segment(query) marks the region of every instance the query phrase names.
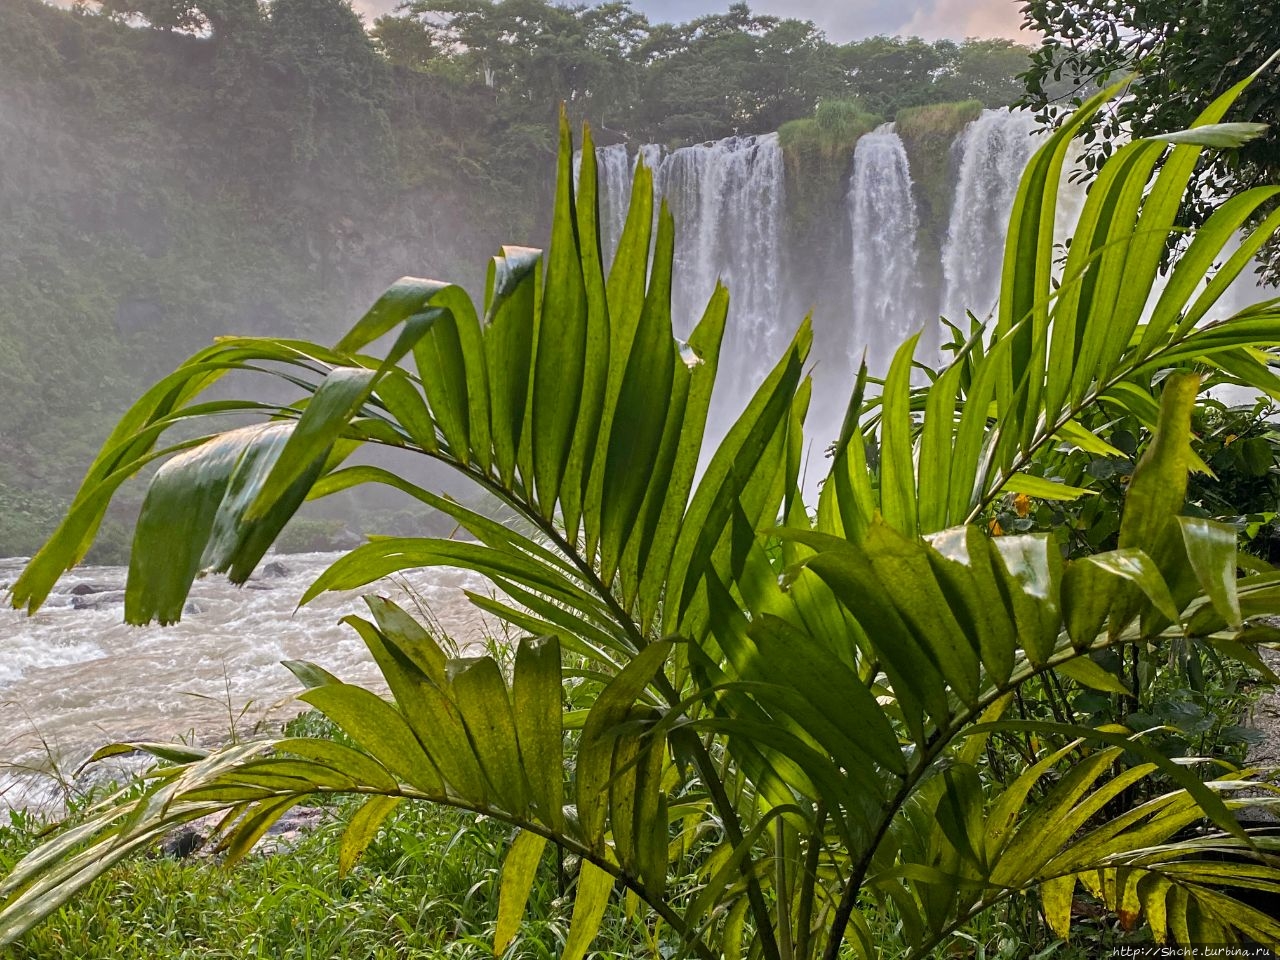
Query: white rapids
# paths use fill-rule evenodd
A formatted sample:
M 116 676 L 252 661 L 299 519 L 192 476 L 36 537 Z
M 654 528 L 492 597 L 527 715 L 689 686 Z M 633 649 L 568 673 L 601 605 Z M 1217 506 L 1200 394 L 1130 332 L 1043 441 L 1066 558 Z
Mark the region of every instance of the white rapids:
M 367 611 L 358 594 L 370 592 L 388 596 L 414 614 L 425 611 L 460 648 L 481 643 L 501 629 L 466 600 L 464 589 L 488 595 L 493 588 L 479 575 L 446 568 L 416 571 L 351 592 L 325 594 L 295 612 L 295 606 L 308 585 L 340 555 L 320 553 L 270 557 L 283 567 L 283 575 L 269 577 L 260 572 L 242 589 L 217 576 L 197 581 L 181 623 L 167 627 L 131 627 L 123 624 L 124 567 L 84 567 L 67 574 L 35 617 L 3 605 L 0 617 L 0 808 L 44 803 L 58 794 L 52 771 L 67 776 L 97 747 L 115 740 L 184 738 L 213 743 L 258 724 L 277 724 L 306 708 L 293 697 L 301 688 L 281 660 L 311 660 L 345 680 L 378 686 L 378 672 L 357 633 L 340 619 Z M 0 590 L 12 583 L 21 570 L 21 560 L 0 559 Z

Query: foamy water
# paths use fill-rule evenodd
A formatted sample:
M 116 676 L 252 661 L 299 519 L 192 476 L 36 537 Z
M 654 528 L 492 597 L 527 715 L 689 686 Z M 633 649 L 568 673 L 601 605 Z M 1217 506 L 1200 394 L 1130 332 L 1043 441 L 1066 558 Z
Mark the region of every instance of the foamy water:
M 478 575 L 447 568 L 416 571 L 351 592 L 326 594 L 294 613 L 304 589 L 340 554 L 315 553 L 273 558 L 285 568 L 282 576 L 257 575 L 242 589 L 217 576 L 197 581 L 181 623 L 168 627 L 131 627 L 123 624 L 124 567 L 84 567 L 67 574 L 34 618 L 5 604 L 0 610 L 0 808 L 48 802 L 59 790 L 47 773 L 54 767 L 69 774 L 96 748 L 113 740 L 186 738 L 211 743 L 228 738 L 233 723 L 241 729 L 284 720 L 306 707 L 294 699 L 300 685 L 279 662 L 288 659 L 311 660 L 347 681 L 378 685 L 378 672 L 357 633 L 339 621 L 351 613 L 368 613 L 358 595 L 378 592 L 415 613 L 425 611 L 461 647 L 480 642 L 499 628 L 465 599 L 464 588 L 488 595 L 493 588 Z M 17 578 L 24 561 L 0 558 L 0 594 Z M 92 586 L 97 592 L 76 597 L 76 585 Z M 75 603 L 101 603 L 97 609 L 76 609 Z

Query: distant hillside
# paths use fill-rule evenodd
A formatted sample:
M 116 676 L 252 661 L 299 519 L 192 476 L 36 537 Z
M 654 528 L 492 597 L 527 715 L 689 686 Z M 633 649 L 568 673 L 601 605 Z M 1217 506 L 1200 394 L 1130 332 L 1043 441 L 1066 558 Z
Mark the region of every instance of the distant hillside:
M 109 2 L 104 12 L 58 10 L 35 0 L 0 2 L 0 451 L 0 556 L 32 552 L 49 532 L 110 425 L 142 388 L 218 333 L 283 334 L 328 339 L 393 279 L 407 273 L 453 279 L 478 290 L 486 261 L 501 241 L 538 245 L 549 200 L 554 115 L 559 101 L 595 125 L 601 138 L 674 142 L 762 130 L 808 115 L 823 98 L 855 99 L 886 118 L 904 106 L 974 95 L 988 104 L 1011 98 L 1027 52 L 1003 42 L 937 44 L 881 38 L 836 47 L 807 24 L 752 16 L 744 6 L 682 26 L 652 25 L 621 4 L 571 11 L 546 3 L 514 28 L 502 2 L 429 25 L 411 16 L 381 18 L 370 33 L 343 0 Z M 104 559 L 118 554 L 131 517 L 128 505 L 110 519 Z

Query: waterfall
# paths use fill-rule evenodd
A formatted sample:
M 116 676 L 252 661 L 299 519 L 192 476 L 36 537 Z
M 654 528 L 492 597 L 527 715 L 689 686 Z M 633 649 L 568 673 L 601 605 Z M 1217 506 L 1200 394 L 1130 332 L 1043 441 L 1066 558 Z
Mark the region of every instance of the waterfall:
M 606 271 L 611 267 L 625 224 L 630 205 L 632 181 L 638 160 L 642 159 L 655 176 L 655 188 L 660 191 L 659 178 L 665 155 L 663 148 L 655 144 L 643 144 L 633 157 L 624 143 L 597 148 L 598 188 L 600 211 L 600 232 L 603 261 Z
M 718 278 L 730 289 L 730 318 L 720 367 L 736 387 L 731 391 L 742 399 L 779 357 L 799 318 L 782 318 L 783 160 L 776 134 L 753 137 L 738 137 L 676 150 L 665 159 L 659 177 L 659 188 L 670 206 L 677 228 L 673 309 L 677 330 L 687 333 L 698 321 Z
M 883 374 L 897 345 L 916 330 L 925 330 L 917 356 L 927 363 L 940 359 L 936 310 L 963 327 L 966 310 L 986 319 L 997 303 L 1008 220 L 1022 174 L 1033 152 L 1044 140 L 1031 113 L 987 109 L 960 133 L 952 146 L 955 174 L 948 219 L 940 257 L 921 231 L 931 229 L 916 206 L 906 150 L 891 124 L 860 138 L 852 154 L 850 178 L 839 194 L 844 204 L 818 214 L 828 218 L 829 247 L 817 251 L 788 249 L 783 154 L 776 134 L 736 137 L 667 151 L 655 145 L 602 147 L 598 152 L 602 247 L 607 265 L 611 264 L 629 207 L 633 172 L 640 156 L 653 171 L 656 191 L 670 205 L 676 228 L 673 322 L 677 335 L 687 336 L 699 319 L 718 278 L 730 288 L 730 309 L 710 438 L 715 439 L 777 359 L 808 306 L 826 305 L 827 312 L 815 313 L 814 401 L 809 419 L 811 436 L 824 443 L 838 428 L 854 370 L 865 348 L 874 373 Z M 1075 227 L 1086 192 L 1067 170 L 1060 187 L 1055 239 L 1060 245 Z M 790 277 L 806 276 L 816 285 L 811 289 L 787 288 Z M 796 264 L 798 256 L 817 257 L 823 262 Z
M 656 193 L 667 201 L 676 225 L 673 303 L 673 320 L 678 335 L 687 336 L 700 318 L 719 278 L 731 292 L 730 313 L 721 363 L 724 403 L 745 402 L 746 396 L 778 358 L 799 320 L 781 316 L 783 261 L 783 157 L 775 133 L 760 136 L 738 137 L 681 148 L 667 154 L 654 144 L 641 147 L 638 153 L 653 170 Z M 630 182 L 635 163 L 622 145 L 599 149 L 602 240 L 607 264 L 615 253 L 630 200 Z
M 598 192 L 600 196 L 600 231 L 603 260 L 606 266 L 612 263 L 621 235 L 630 201 L 631 183 L 633 165 L 625 144 L 616 144 L 597 149 L 598 181 Z
M 1030 111 L 986 110 L 962 133 L 957 144 L 961 160 L 948 232 L 942 255 L 944 279 L 943 316 L 963 327 L 966 309 L 982 320 L 991 313 L 998 299 L 1005 236 L 1020 177 L 1040 139 L 1035 134 L 1037 124 Z
M 872 370 L 884 372 L 897 345 L 921 325 L 916 237 L 918 224 L 907 155 L 901 140 L 890 123 L 859 139 L 855 148 L 850 185 L 846 200 L 852 236 L 853 321 L 850 358 L 856 365 L 865 346 Z

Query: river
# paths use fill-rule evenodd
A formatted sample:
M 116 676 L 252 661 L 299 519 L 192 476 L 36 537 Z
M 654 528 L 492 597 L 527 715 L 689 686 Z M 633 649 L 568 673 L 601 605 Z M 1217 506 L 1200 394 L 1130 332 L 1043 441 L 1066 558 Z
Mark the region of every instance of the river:
M 228 739 L 233 725 L 241 732 L 278 724 L 306 707 L 293 697 L 301 688 L 280 662 L 289 659 L 312 660 L 347 681 L 377 685 L 378 673 L 360 638 L 340 619 L 365 609 L 358 594 L 376 592 L 437 620 L 442 633 L 464 647 L 479 643 L 499 627 L 466 601 L 464 589 L 489 594 L 492 586 L 475 574 L 444 568 L 417 571 L 352 592 L 325 594 L 295 612 L 295 606 L 309 583 L 340 554 L 316 553 L 269 557 L 242 589 L 217 576 L 197 581 L 181 623 L 167 627 L 131 627 L 123 623 L 124 567 L 80 567 L 67 574 L 34 618 L 5 604 L 0 610 L 0 808 L 49 805 L 62 795 L 54 771 L 69 775 L 95 748 L 113 740 L 186 738 L 208 743 Z M 20 573 L 23 559 L 0 559 L 0 594 Z

